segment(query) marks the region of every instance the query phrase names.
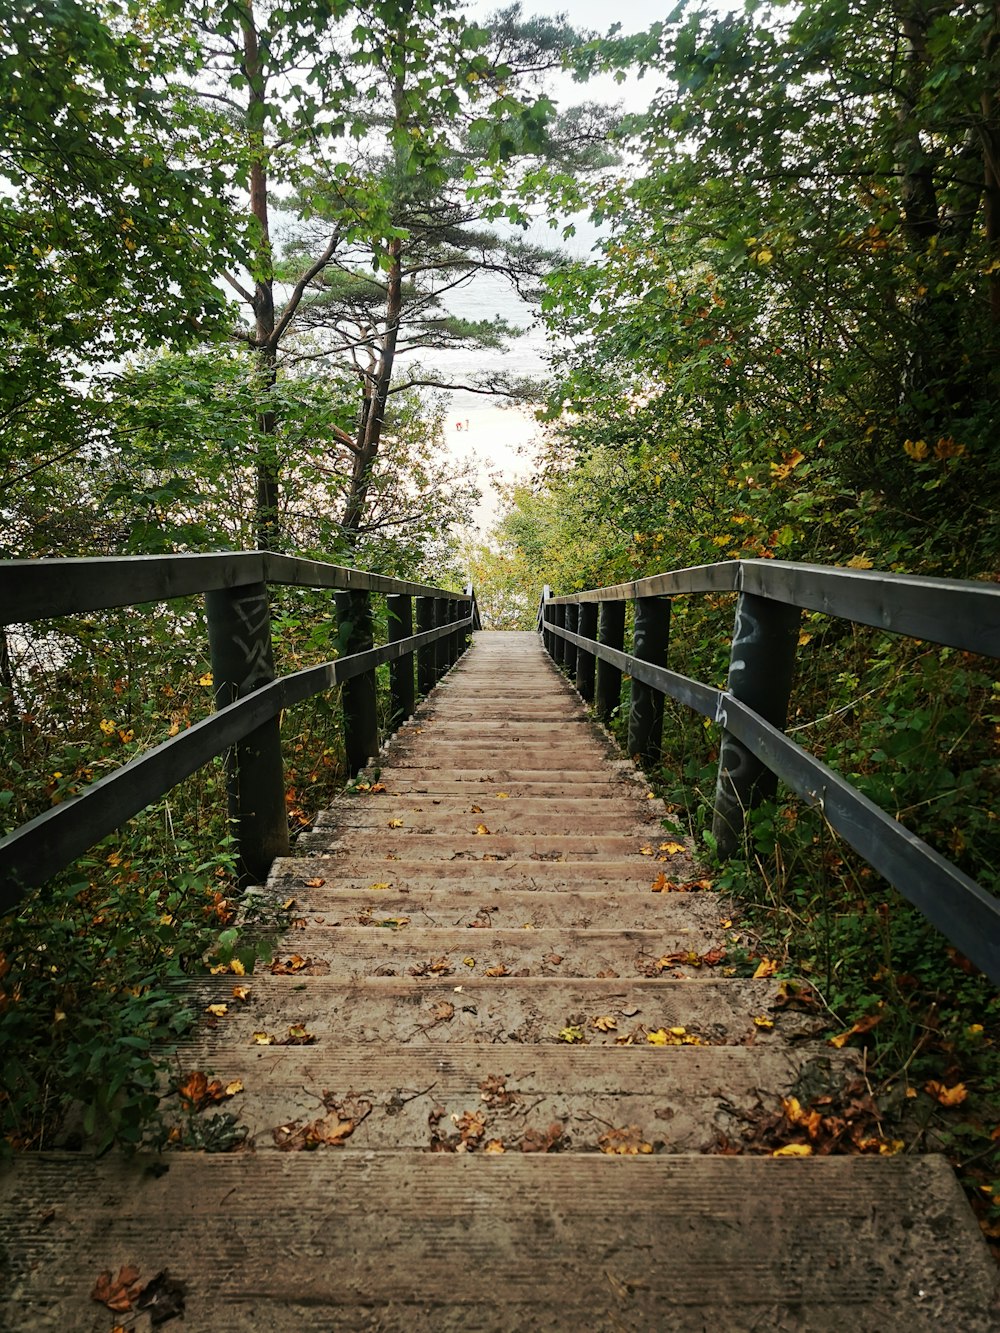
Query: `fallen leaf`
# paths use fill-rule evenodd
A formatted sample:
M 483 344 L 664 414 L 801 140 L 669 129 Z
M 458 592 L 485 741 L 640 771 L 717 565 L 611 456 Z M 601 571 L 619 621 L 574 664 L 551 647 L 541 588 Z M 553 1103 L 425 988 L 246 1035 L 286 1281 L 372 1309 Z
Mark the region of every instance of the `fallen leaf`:
M 110 1270 L 101 1271 L 91 1294 L 91 1298 L 116 1313 L 123 1313 L 131 1310 L 142 1289 L 142 1284 L 139 1279 L 139 1271 L 130 1265 L 122 1265 L 116 1278 L 112 1278 Z
M 404 827 L 404 821 L 401 819 L 395 818 L 388 821 L 388 827 L 391 829 L 398 829 Z
M 471 808 L 470 813 L 477 814 L 483 814 L 483 808 L 477 805 L 473 805 Z
M 654 1149 L 649 1142 L 643 1141 L 641 1129 L 633 1125 L 621 1128 L 612 1128 L 600 1136 L 597 1142 L 601 1153 L 616 1155 L 628 1155 L 651 1154 Z
M 542 961 L 547 964 L 555 966 L 560 964 L 563 960 L 563 956 L 553 953 L 544 955 Z
M 136 1303 L 138 1309 L 150 1311 L 150 1321 L 153 1326 L 157 1327 L 175 1318 L 183 1318 L 187 1291 L 185 1283 L 170 1276 L 168 1270 L 163 1270 L 151 1279 L 143 1288 Z
M 501 963 L 489 968 L 485 972 L 485 976 L 490 977 L 502 977 L 510 975 L 509 969 Z
M 777 960 L 763 958 L 758 965 L 753 974 L 753 979 L 765 979 L 771 977 L 776 972 L 778 965 Z
M 228 1012 L 228 1005 L 225 1003 L 216 1003 L 207 1006 L 205 1012 L 217 1017 L 224 1017 Z
M 303 970 L 308 964 L 309 960 L 297 954 L 293 954 L 286 961 L 276 960 L 272 963 L 270 970 L 273 975 L 285 975 L 294 974 Z
M 924 1091 L 934 1098 L 939 1104 L 945 1107 L 953 1107 L 959 1105 L 966 1100 L 968 1094 L 966 1086 L 961 1082 L 949 1087 L 935 1080 L 931 1080 L 924 1085 Z
M 466 956 L 462 961 L 464 965 L 471 969 L 475 967 L 476 961 L 474 957 L 470 956 Z
M 498 792 L 494 794 L 496 799 L 505 800 L 510 799 L 508 793 L 504 792 Z
M 680 886 L 675 882 L 667 878 L 667 876 L 661 870 L 652 884 L 651 889 L 653 893 L 677 891 L 681 891 Z
M 646 856 L 650 856 L 650 857 L 654 855 L 654 851 L 652 847 L 647 845 L 640 848 L 640 854 Z
M 796 1097 L 786 1098 L 782 1100 L 782 1106 L 786 1117 L 790 1124 L 800 1127 L 805 1129 L 810 1139 L 814 1140 L 818 1139 L 822 1124 L 822 1115 L 817 1109 L 805 1110 Z
M 488 835 L 492 836 L 491 832 L 485 824 L 481 823 L 477 825 L 475 832 L 478 835 Z
M 519 1147 L 522 1152 L 545 1152 L 556 1151 L 562 1146 L 563 1132 L 563 1125 L 558 1122 L 552 1122 L 546 1131 L 539 1131 L 529 1127 L 524 1131 Z
M 558 1035 L 559 1039 L 570 1044 L 578 1042 L 584 1042 L 586 1038 L 583 1028 L 578 1025 L 569 1025 L 560 1030 Z
M 316 888 L 323 887 L 326 882 L 324 878 L 312 878 L 304 881 L 305 887 Z M 285 910 L 290 910 L 294 905 L 294 900 L 290 900 L 286 905 Z
M 282 905 L 282 910 L 287 912 L 292 910 L 296 905 L 296 900 L 293 898 L 288 898 Z
M 882 1021 L 883 1014 L 875 1013 L 863 1017 L 845 1031 L 829 1039 L 829 1044 L 840 1050 L 852 1036 L 866 1033 L 870 1031 Z
M 275 1038 L 265 1031 L 259 1031 L 253 1033 L 252 1039 L 254 1044 L 265 1045 L 275 1044 Z
M 668 841 L 660 844 L 658 850 L 672 856 L 686 851 L 685 845 L 672 841 Z
M 789 1144 L 774 1150 L 771 1154 L 772 1157 L 804 1157 L 812 1155 L 813 1150 L 811 1144 Z
M 486 1143 L 483 1149 L 484 1154 L 501 1154 L 506 1151 L 502 1141 L 498 1139 L 492 1139 Z
M 317 1039 L 315 1034 L 308 1032 L 302 1024 L 289 1026 L 288 1032 L 288 1036 L 280 1042 L 274 1044 L 289 1045 L 305 1045 L 314 1044 Z
M 235 985 L 232 990 L 232 994 L 233 998 L 243 1001 L 249 1000 L 253 989 L 248 985 Z
M 591 1025 L 596 1031 L 607 1032 L 617 1030 L 617 1022 L 615 1018 L 611 1016 L 599 1016 L 591 1019 Z
M 368 886 L 369 891 L 382 891 L 391 889 L 392 885 L 386 882 L 378 882 L 380 883 L 375 883 Z
M 452 1003 L 445 1001 L 441 1001 L 432 1006 L 431 1011 L 432 1016 L 436 1022 L 451 1020 L 454 1016 L 455 1012 L 455 1007 Z
M 774 1021 L 764 1016 L 755 1016 L 753 1019 L 753 1023 L 757 1028 L 765 1030 L 771 1030 L 775 1026 Z

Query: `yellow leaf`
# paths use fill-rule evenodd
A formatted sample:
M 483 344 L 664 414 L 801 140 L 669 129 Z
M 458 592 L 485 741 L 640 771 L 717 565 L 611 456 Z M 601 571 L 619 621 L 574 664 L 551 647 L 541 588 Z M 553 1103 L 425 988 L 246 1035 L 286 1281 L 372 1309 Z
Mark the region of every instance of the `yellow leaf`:
M 462 960 L 464 965 L 471 969 L 475 967 L 476 961 L 474 957 L 470 956 L 467 956 Z
M 660 843 L 659 848 L 660 852 L 665 852 L 671 855 L 675 855 L 684 852 L 686 849 L 683 844 L 671 841 Z
M 763 248 L 756 253 L 756 261 L 761 265 L 767 265 L 773 260 L 773 254 L 769 249 Z
M 234 998 L 243 1001 L 248 1000 L 251 994 L 251 987 L 246 985 L 238 985 L 233 987 L 232 994 Z
M 650 846 L 643 846 L 640 850 L 640 854 L 650 857 L 654 855 L 654 849 Z
M 206 1006 L 206 1012 L 216 1017 L 224 1017 L 228 1012 L 228 1005 L 224 1003 L 217 1003 Z
M 244 1091 L 244 1085 L 242 1079 L 236 1079 L 227 1084 L 225 1088 L 225 1096 L 232 1097 Z
M 99 724 L 100 729 L 105 735 L 110 736 L 114 734 L 117 730 L 116 725 L 114 722 L 107 719 L 102 719 Z
M 798 646 L 805 646 L 814 639 L 812 634 L 803 629 L 799 631 L 798 642 Z
M 491 832 L 485 824 L 481 823 L 477 825 L 475 832 L 478 835 L 491 835 Z
M 483 1153 L 492 1155 L 505 1153 L 505 1149 L 501 1140 L 494 1139 L 487 1142 L 483 1149 Z
M 812 1155 L 812 1147 L 808 1144 L 788 1144 L 772 1152 L 772 1157 L 806 1157 Z
M 591 1019 L 591 1026 L 596 1030 L 603 1032 L 617 1030 L 617 1023 L 615 1018 L 611 1016 L 599 1016 Z
M 585 1041 L 585 1036 L 583 1028 L 578 1025 L 572 1025 L 563 1028 L 558 1035 L 560 1040 L 571 1044 Z
M 753 974 L 753 979 L 764 979 L 773 976 L 777 969 L 778 965 L 777 961 L 773 959 L 763 958 Z
M 765 1030 L 771 1030 L 775 1026 L 774 1021 L 764 1016 L 755 1016 L 753 1019 L 753 1023 L 757 1028 Z
M 853 557 L 846 562 L 847 567 L 861 570 L 865 570 L 873 568 L 873 561 L 865 555 L 859 555 Z
M 931 1080 L 924 1085 L 924 1090 L 945 1107 L 951 1107 L 959 1105 L 966 1100 L 968 1094 L 965 1085 L 961 1082 L 949 1087 L 935 1080 Z
M 916 461 L 924 461 L 928 456 L 930 451 L 927 443 L 923 439 L 916 440 L 906 439 L 903 445 L 904 452 L 910 457 Z
M 247 973 L 244 964 L 237 958 L 233 958 L 229 964 L 231 973 L 239 976 L 243 976 Z
M 668 1036 L 666 1030 L 661 1028 L 653 1031 L 647 1032 L 647 1040 L 650 1044 L 659 1045 L 664 1045 L 668 1044 Z
M 368 886 L 369 891 L 382 891 L 391 889 L 391 884 L 386 882 L 378 882 Z
M 402 828 L 405 822 L 401 819 L 391 819 L 388 823 L 388 828 L 395 829 Z
M 274 1044 L 275 1038 L 265 1031 L 253 1032 L 253 1040 L 254 1044 L 267 1045 Z
M 510 799 L 508 794 L 504 792 L 495 793 L 495 799 L 504 800 Z
M 211 672 L 206 672 L 199 678 L 198 683 L 199 685 L 207 687 L 213 685 L 213 676 Z

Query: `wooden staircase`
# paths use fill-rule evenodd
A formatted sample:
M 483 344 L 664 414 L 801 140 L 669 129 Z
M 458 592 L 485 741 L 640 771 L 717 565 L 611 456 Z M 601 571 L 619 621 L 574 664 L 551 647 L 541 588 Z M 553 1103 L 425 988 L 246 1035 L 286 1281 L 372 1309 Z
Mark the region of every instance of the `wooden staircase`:
M 342 798 L 274 871 L 265 894 L 294 918 L 270 966 L 190 983 L 205 1021 L 180 1054 L 179 1083 L 196 1071 L 240 1090 L 196 1118 L 233 1113 L 247 1134 L 239 1151 L 121 1158 L 58 1154 L 22 1158 L 0 1176 L 0 1329 L 90 1331 L 167 1326 L 182 1307 L 185 1330 L 689 1330 L 997 1329 L 996 1272 L 949 1166 L 935 1155 L 771 1157 L 751 1132 L 794 1096 L 803 1106 L 858 1079 L 856 1056 L 817 1041 L 815 1014 L 795 1005 L 775 981 L 739 979 L 710 964 L 740 930 L 713 892 L 652 890 L 699 879 L 690 857 L 662 827 L 662 809 L 598 731 L 530 634 L 484 633 L 396 737 L 377 775 Z M 136 1287 L 167 1271 L 147 1308 L 115 1313 L 91 1298 L 100 1271 L 137 1270 Z

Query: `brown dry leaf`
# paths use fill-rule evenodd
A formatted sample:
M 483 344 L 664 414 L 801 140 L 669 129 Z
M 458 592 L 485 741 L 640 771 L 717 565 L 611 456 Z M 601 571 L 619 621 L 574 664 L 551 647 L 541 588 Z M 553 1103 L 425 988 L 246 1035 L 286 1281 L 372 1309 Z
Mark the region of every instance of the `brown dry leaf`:
M 489 968 L 485 970 L 485 976 L 490 977 L 502 977 L 510 975 L 509 969 L 501 963 Z
M 789 1123 L 805 1129 L 810 1139 L 814 1141 L 818 1138 L 822 1127 L 822 1115 L 817 1109 L 805 1110 L 796 1097 L 782 1098 L 782 1106 Z
M 247 1001 L 250 997 L 253 989 L 248 985 L 235 985 L 232 990 L 232 994 L 233 998 L 243 1001 Z
M 326 882 L 324 878 L 311 878 L 304 881 L 305 887 L 316 888 L 323 887 Z M 293 905 L 294 907 L 294 900 L 290 900 L 288 905 L 285 910 L 290 910 Z
M 555 966 L 560 964 L 563 960 L 563 956 L 555 953 L 550 953 L 545 955 L 544 954 L 542 961 L 547 964 Z
M 650 1154 L 654 1151 L 652 1145 L 642 1139 L 642 1130 L 637 1126 L 631 1125 L 623 1128 L 612 1128 L 598 1138 L 598 1147 L 602 1153 L 616 1155 L 629 1155 Z
M 520 1095 L 515 1091 L 509 1091 L 506 1087 L 506 1075 L 490 1075 L 478 1085 L 481 1093 L 481 1100 L 490 1107 L 510 1105 L 520 1100 Z
M 483 1149 L 484 1154 L 501 1154 L 506 1151 L 502 1141 L 498 1139 L 492 1139 L 486 1143 Z
M 953 1107 L 959 1105 L 966 1100 L 968 1094 L 966 1086 L 960 1082 L 952 1086 L 948 1087 L 936 1080 L 931 1080 L 924 1085 L 924 1091 L 934 1098 L 939 1104 L 945 1107 Z
M 308 1032 L 304 1025 L 296 1024 L 289 1027 L 287 1037 L 273 1044 L 288 1045 L 307 1045 L 315 1043 L 317 1039 L 315 1034 Z
M 480 814 L 484 813 L 483 808 L 480 806 L 474 804 L 471 808 L 470 813 L 476 814 Z
M 485 1134 L 486 1124 L 485 1115 L 479 1111 L 466 1111 L 459 1115 L 453 1114 L 451 1118 L 459 1132 L 461 1144 L 471 1147 L 477 1146 Z
M 300 972 L 309 965 L 310 960 L 294 953 L 286 961 L 276 960 L 272 963 L 270 970 L 273 975 L 290 975 Z
M 661 892 L 682 891 L 679 885 L 667 877 L 661 870 L 652 884 L 651 889 L 654 893 Z
M 763 958 L 758 965 L 753 974 L 753 979 L 765 979 L 773 976 L 777 969 L 778 965 L 777 960 Z
M 475 831 L 477 835 L 488 835 L 492 836 L 491 832 L 485 824 L 479 823 L 477 826 Z
M 385 783 L 377 782 L 370 786 L 369 790 L 369 794 L 378 794 L 385 793 L 387 789 Z
M 608 1015 L 594 1017 L 591 1021 L 591 1027 L 600 1032 L 607 1032 L 617 1030 L 617 1022 L 615 1018 Z
M 528 1127 L 524 1132 L 519 1147 L 522 1152 L 545 1152 L 558 1151 L 563 1145 L 563 1125 L 559 1122 L 552 1122 L 546 1131 L 541 1131 Z
M 883 1016 L 880 1012 L 862 1017 L 847 1030 L 829 1039 L 829 1044 L 840 1050 L 852 1036 L 866 1033 L 870 1031 L 882 1021 Z
M 142 1290 L 142 1284 L 139 1278 L 139 1270 L 129 1265 L 122 1265 L 119 1270 L 117 1277 L 113 1278 L 109 1269 L 100 1272 L 91 1295 L 92 1300 L 105 1305 L 112 1312 L 121 1313 L 131 1311 Z
M 702 878 L 690 880 L 678 885 L 678 891 L 685 892 L 703 891 L 706 892 L 711 891 L 713 887 L 713 881 L 707 878 Z
M 432 1006 L 431 1011 L 432 1017 L 436 1022 L 445 1021 L 449 1021 L 454 1017 L 455 1011 L 455 1007 L 452 1003 L 445 1001 L 441 1001 Z

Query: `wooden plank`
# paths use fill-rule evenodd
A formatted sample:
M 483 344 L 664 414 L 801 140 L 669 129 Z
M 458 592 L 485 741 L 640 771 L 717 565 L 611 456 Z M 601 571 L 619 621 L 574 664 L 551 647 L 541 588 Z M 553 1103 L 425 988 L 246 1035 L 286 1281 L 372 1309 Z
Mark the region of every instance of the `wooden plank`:
M 0 562 L 0 623 L 26 623 L 33 620 L 160 601 L 263 581 L 290 586 L 360 590 L 407 595 L 428 595 L 460 601 L 465 595 L 318 561 L 269 553 L 245 552 L 117 557 L 67 558 Z

